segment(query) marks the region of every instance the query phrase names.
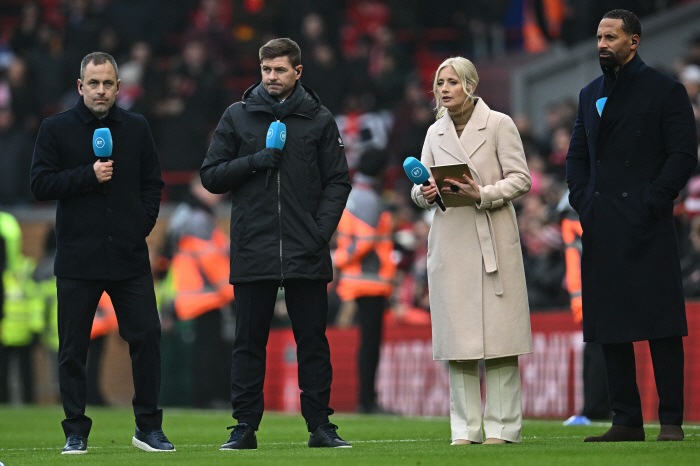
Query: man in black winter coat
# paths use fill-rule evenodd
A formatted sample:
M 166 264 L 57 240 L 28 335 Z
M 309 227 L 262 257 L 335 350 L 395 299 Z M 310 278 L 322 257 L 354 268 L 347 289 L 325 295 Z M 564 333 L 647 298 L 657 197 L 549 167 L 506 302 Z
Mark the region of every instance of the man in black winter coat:
M 146 238 L 156 223 L 163 185 L 157 153 L 148 125 L 142 116 L 125 111 L 114 105 L 120 84 L 116 62 L 108 53 L 94 52 L 82 59 L 78 89 L 81 96 L 73 108 L 44 120 L 38 133 L 31 169 L 31 189 L 37 200 L 57 200 L 55 273 L 57 281 L 59 348 L 59 383 L 66 418 L 62 423 L 67 440 L 63 454 L 85 453 L 92 422 L 85 414 L 86 396 L 86 360 L 93 320 L 98 302 L 103 292 L 107 292 L 114 304 L 121 336 L 129 343 L 135 392 L 133 406 L 136 419 L 136 430 L 132 444 L 147 451 L 175 451 L 161 430 L 162 412 L 157 405 L 160 388 L 160 329 Z M 99 128 L 109 128 L 114 142 L 113 153 L 107 162 L 96 159 L 92 146 L 93 132 Z
M 278 288 L 284 288 L 287 307 L 296 341 L 301 410 L 310 433 L 309 447 L 351 447 L 335 433 L 338 427 L 328 421 L 333 411 L 329 406 L 332 372 L 329 346 L 325 334 L 328 305 L 326 284 L 332 280 L 332 271 L 329 241 L 339 222 L 351 188 L 343 144 L 333 117 L 312 90 L 301 84 L 301 53 L 297 44 L 289 39 L 273 39 L 260 49 L 262 81 L 244 92 L 243 100 L 232 105 L 225 111 L 214 134 L 200 172 L 204 187 L 214 193 L 231 192 L 231 281 L 235 290 L 236 328 L 232 366 L 232 396 L 233 417 L 239 421 L 222 450 L 258 448 L 255 434 L 263 414 L 263 388 L 265 373 L 266 346 Z M 266 137 L 270 123 L 280 121 L 286 125 L 286 142 L 283 150 L 266 147 Z
M 625 10 L 612 10 L 603 17 L 598 29 L 598 49 L 603 75 L 581 90 L 577 117 L 567 157 L 567 180 L 570 190 L 569 202 L 579 215 L 582 228 L 582 293 L 584 341 L 602 343 L 606 366 L 609 398 L 614 413 L 613 426 L 603 436 L 589 437 L 586 442 L 645 440 L 639 391 L 636 382 L 633 342 L 648 340 L 660 402 L 658 411 L 661 428 L 658 440 L 682 440 L 684 355 L 682 337 L 688 334 L 676 236 L 673 219 L 673 202 L 697 165 L 696 131 L 692 109 L 685 88 L 674 79 L 646 65 L 637 54 L 642 27 L 634 14 Z

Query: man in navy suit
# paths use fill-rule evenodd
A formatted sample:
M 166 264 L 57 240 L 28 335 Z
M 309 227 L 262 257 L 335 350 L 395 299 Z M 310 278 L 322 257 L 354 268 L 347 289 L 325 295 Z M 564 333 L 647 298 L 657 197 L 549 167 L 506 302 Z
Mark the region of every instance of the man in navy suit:
M 682 440 L 684 355 L 682 337 L 688 334 L 681 280 L 678 248 L 673 220 L 673 202 L 697 165 L 697 138 L 692 108 L 685 89 L 678 81 L 646 65 L 637 53 L 642 33 L 639 19 L 627 10 L 612 10 L 604 15 L 597 32 L 599 58 L 603 74 L 581 90 L 577 116 L 567 157 L 567 182 L 570 189 L 570 203 L 579 214 L 582 227 L 582 288 L 584 341 L 602 343 L 606 366 L 609 398 L 614 414 L 612 427 L 604 435 L 586 438 L 586 442 L 645 441 L 640 398 L 636 378 L 633 341 L 649 341 L 660 404 L 658 414 L 662 429 L 657 440 Z

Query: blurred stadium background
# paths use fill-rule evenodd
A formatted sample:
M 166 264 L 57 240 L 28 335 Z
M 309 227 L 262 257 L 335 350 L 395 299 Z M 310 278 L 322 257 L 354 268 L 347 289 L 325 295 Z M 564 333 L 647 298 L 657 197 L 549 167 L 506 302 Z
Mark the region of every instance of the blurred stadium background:
M 691 0 L 445 0 L 436 3 L 422 0 L 0 0 L 0 209 L 18 220 L 21 230 L 22 275 L 20 306 L 36 315 L 23 338 L 0 346 L 0 403 L 58 403 L 50 296 L 44 285 L 50 275 L 51 241 L 55 204 L 34 201 L 29 190 L 29 172 L 35 136 L 42 119 L 72 106 L 78 97 L 76 85 L 81 57 L 94 50 L 108 51 L 117 59 L 122 85 L 117 104 L 147 117 L 158 147 L 166 186 L 159 221 L 149 240 L 157 279 L 167 272 L 165 231 L 172 212 L 187 196 L 189 183 L 200 167 L 212 132 L 225 107 L 238 100 L 246 88 L 259 81 L 258 48 L 272 37 L 291 37 L 302 46 L 303 82 L 313 88 L 338 120 L 351 170 L 364 150 L 373 147 L 387 152 L 390 162 L 383 193 L 394 209 L 394 256 L 399 266 L 396 290 L 386 322 L 378 380 L 379 402 L 389 410 L 408 415 L 448 415 L 447 367 L 432 361 L 425 261 L 430 215 L 412 205 L 401 163 L 408 156 L 419 157 L 426 130 L 434 120 L 431 88 L 434 69 L 447 56 L 462 55 L 474 61 L 481 79 L 477 92 L 492 108 L 512 115 L 520 131 L 533 181 L 532 191 L 516 202 L 533 322 L 535 354 L 522 358 L 525 411 L 527 416 L 566 417 L 581 410 L 581 333 L 569 310 L 559 203 L 566 193 L 564 165 L 580 88 L 599 74 L 594 36 L 600 17 L 611 8 L 628 8 L 640 16 L 643 27 L 640 55 L 645 61 L 682 81 L 693 101 L 697 121 L 700 126 L 700 1 Z M 233 313 L 229 305 L 218 312 L 215 328 L 163 313 L 163 405 L 226 408 Z M 687 420 L 700 420 L 700 305 L 693 302 L 700 294 L 700 168 L 677 201 L 675 211 L 691 335 L 686 341 Z M 108 325 L 103 336 L 98 334 L 90 358 L 92 404 L 129 405 L 132 394 L 130 365 L 125 344 Z M 338 299 L 332 299 L 329 334 L 335 372 L 332 406 L 341 411 L 354 411 L 357 401 L 356 353 L 359 334 Z M 266 404 L 269 408 L 292 412 L 298 409 L 294 344 L 282 304 L 270 339 Z M 203 394 L 197 373 L 199 345 L 206 332 L 219 333 L 207 356 L 219 370 L 212 378 L 219 386 Z M 654 419 L 656 398 L 647 348 L 639 345 L 639 376 L 646 418 Z M 215 207 L 222 229 L 228 231 L 228 202 L 225 198 Z

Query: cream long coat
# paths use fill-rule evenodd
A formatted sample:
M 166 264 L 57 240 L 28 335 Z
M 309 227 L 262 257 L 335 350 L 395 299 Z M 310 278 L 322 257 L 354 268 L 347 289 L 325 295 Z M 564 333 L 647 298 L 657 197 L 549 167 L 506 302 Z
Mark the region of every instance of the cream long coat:
M 480 186 L 481 202 L 476 206 L 448 207 L 446 212 L 436 209 L 428 240 L 428 267 L 434 360 L 462 360 L 487 359 L 532 353 L 532 343 L 527 295 L 521 248 L 514 209 L 510 201 L 528 192 L 532 185 L 520 137 L 511 117 L 491 110 L 480 98 L 460 138 L 448 113 L 428 129 L 420 161 L 427 166 L 467 163 L 476 183 Z M 418 185 L 411 192 L 414 203 L 426 209 L 433 208 L 423 197 Z

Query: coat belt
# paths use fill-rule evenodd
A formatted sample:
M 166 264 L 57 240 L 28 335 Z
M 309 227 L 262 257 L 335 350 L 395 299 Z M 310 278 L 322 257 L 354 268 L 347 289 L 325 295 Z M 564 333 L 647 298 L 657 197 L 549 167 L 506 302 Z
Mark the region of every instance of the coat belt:
M 492 222 L 490 212 L 486 210 L 475 209 L 475 218 L 477 231 L 483 259 L 485 271 L 491 278 L 493 282 L 495 295 L 503 296 L 503 288 L 501 278 L 498 269 L 497 256 L 497 252 L 492 229 Z

